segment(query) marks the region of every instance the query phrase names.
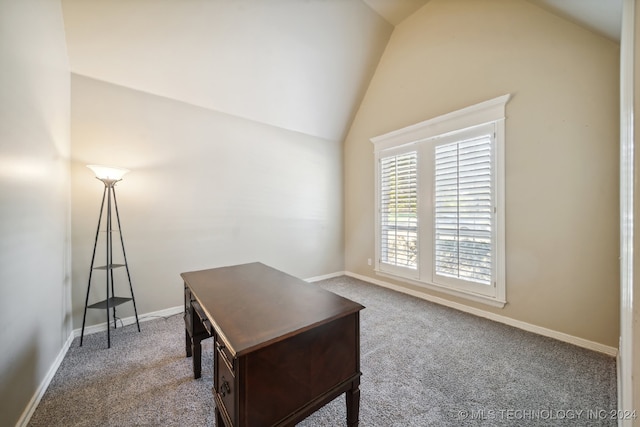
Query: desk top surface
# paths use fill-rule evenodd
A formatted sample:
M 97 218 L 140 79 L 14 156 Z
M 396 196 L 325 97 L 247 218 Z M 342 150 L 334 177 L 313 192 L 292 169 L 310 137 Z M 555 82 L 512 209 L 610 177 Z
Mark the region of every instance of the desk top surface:
M 241 356 L 365 308 L 360 304 L 260 263 L 253 263 L 182 273 L 182 277 L 198 301 L 223 342 L 235 356 Z

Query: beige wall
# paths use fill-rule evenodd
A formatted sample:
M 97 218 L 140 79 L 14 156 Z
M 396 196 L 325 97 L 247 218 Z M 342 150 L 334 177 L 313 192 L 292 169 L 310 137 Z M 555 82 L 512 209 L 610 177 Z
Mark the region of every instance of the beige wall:
M 618 211 L 619 69 L 619 45 L 553 15 L 523 0 L 432 0 L 395 29 L 345 142 L 345 270 L 376 279 L 373 269 L 366 260 L 374 257 L 374 167 L 372 137 L 507 93 L 514 95 L 507 107 L 506 136 L 506 236 L 507 307 L 499 309 L 417 288 L 411 288 L 539 326 L 617 348 L 619 331 Z
M 2 0 L 0 4 L 0 109 L 0 413 L 0 425 L 7 426 L 15 425 L 32 397 L 48 373 L 70 334 L 69 180 L 69 73 L 61 8 L 58 1 L 27 0 Z
M 259 261 L 297 276 L 306 278 L 343 270 L 342 185 L 342 149 L 339 143 L 273 127 L 161 97 L 72 74 L 72 214 L 73 236 L 73 300 L 74 328 L 81 327 L 88 273 L 103 186 L 84 165 L 98 162 L 132 169 L 116 187 L 125 242 L 139 314 L 182 305 L 181 272 L 247 262 Z M 104 276 L 94 274 L 91 302 L 104 297 Z M 106 321 L 103 310 L 89 310 L 88 325 Z M 119 308 L 119 317 L 132 316 L 131 303 Z M 117 271 L 116 281 L 126 287 L 124 271 Z M 103 265 L 104 251 L 101 244 L 97 257 Z

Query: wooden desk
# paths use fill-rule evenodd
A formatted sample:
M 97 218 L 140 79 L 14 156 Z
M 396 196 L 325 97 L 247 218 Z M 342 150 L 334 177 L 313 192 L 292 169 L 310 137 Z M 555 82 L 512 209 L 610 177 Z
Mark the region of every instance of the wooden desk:
M 216 425 L 229 427 L 254 426 L 290 426 L 300 421 L 341 394 L 345 392 L 347 409 L 347 426 L 358 426 L 360 370 L 359 313 L 363 306 L 311 284 L 259 263 L 182 273 L 185 285 L 185 295 L 189 294 L 190 308 L 185 297 L 185 315 L 188 356 L 192 350 L 194 329 L 200 332 L 200 339 L 205 337 L 203 330 L 213 336 L 215 341 L 214 370 L 214 394 Z

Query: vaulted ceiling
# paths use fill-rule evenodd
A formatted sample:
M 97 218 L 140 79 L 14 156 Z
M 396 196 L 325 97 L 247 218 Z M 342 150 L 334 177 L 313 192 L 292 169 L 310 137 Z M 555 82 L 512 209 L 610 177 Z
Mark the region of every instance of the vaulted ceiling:
M 620 41 L 622 6 L 622 0 L 529 0 L 530 2 L 546 9 L 551 12 L 601 34 L 615 41 Z M 430 0 L 362 0 L 390 23 L 396 25 L 426 4 Z
M 228 114 L 329 140 L 340 140 L 344 138 L 394 27 L 426 4 L 430 0 L 342 0 L 338 1 L 298 0 L 136 0 L 121 1 L 98 0 L 62 0 L 70 65 L 73 73 Z M 615 39 L 622 0 L 528 0 L 553 12 Z
M 615 41 L 620 42 L 622 14 L 622 6 L 623 0 L 528 0 L 556 14 L 603 35 Z
M 77 74 L 270 125 L 330 140 L 342 140 L 394 27 L 359 0 L 336 1 L 262 0 L 135 0 L 121 1 L 99 0 L 62 0 L 71 71 Z

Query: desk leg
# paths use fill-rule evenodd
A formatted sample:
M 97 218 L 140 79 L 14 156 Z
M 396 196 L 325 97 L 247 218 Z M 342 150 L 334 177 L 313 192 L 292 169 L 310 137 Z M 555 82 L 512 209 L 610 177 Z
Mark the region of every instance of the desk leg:
M 185 328 L 185 345 L 186 357 L 191 357 L 192 355 L 192 348 L 191 337 L 189 333 L 188 329 Z
M 347 422 L 348 427 L 357 427 L 359 423 L 359 410 L 360 398 L 359 381 L 356 382 L 354 381 L 352 388 L 346 392 L 346 400 Z
M 197 379 L 201 377 L 201 339 L 195 337 L 191 339 L 191 350 L 193 357 L 193 367 L 194 379 Z

